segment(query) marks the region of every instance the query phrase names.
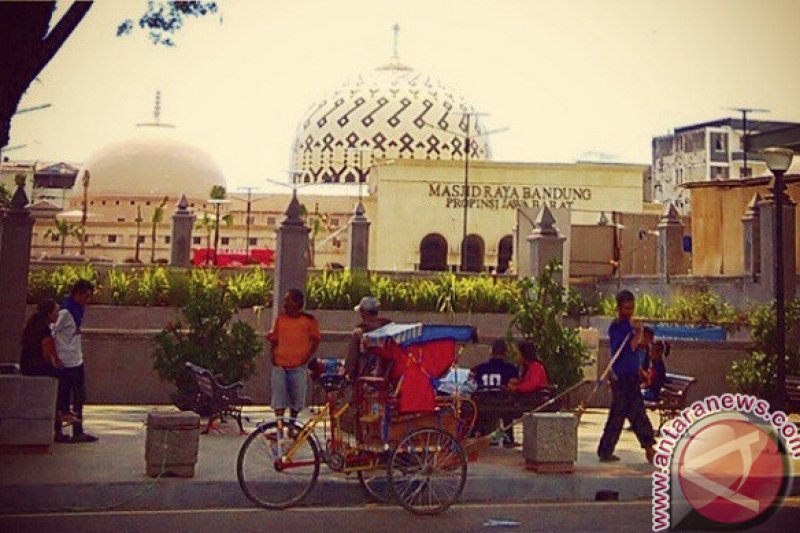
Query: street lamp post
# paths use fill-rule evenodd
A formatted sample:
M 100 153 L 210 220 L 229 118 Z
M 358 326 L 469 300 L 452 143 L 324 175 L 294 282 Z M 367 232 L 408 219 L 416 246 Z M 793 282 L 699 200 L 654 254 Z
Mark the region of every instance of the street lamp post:
M 790 166 L 794 154 L 792 149 L 773 147 L 762 150 L 763 158 L 773 175 L 772 192 L 774 196 L 775 208 L 774 257 L 776 328 L 776 347 L 777 351 L 776 372 L 777 390 L 776 409 L 783 410 L 785 405 L 786 364 L 785 355 L 785 282 L 783 240 L 783 211 L 785 186 L 783 179 L 784 174 Z
M 240 187 L 239 189 L 247 192 L 246 205 L 246 238 L 245 255 L 248 262 L 250 257 L 249 250 L 250 252 L 250 231 L 252 223 L 252 212 L 251 208 L 252 204 L 252 192 L 259 189 L 259 187 L 245 186 L 247 187 Z
M 85 254 L 86 226 L 88 214 L 88 189 L 90 182 L 90 174 L 87 169 L 84 173 L 82 180 L 83 192 L 83 201 L 81 221 L 80 255 L 82 256 Z
M 465 114 L 466 122 L 465 155 L 464 190 L 464 205 L 462 233 L 461 252 L 460 271 L 465 272 L 467 265 L 466 251 L 467 246 L 468 224 L 469 185 L 469 162 L 471 138 L 470 137 L 470 122 L 471 114 Z
M 483 137 L 505 131 L 509 128 L 501 128 L 481 133 L 477 132 L 473 137 L 471 130 L 472 126 L 472 117 L 476 117 L 474 122 L 477 124 L 477 117 L 488 115 L 485 113 L 470 111 L 458 113 L 464 116 L 465 120 L 465 133 L 457 132 L 426 123 L 427 126 L 454 135 L 454 136 L 464 138 L 465 142 L 464 189 L 464 201 L 462 221 L 462 240 L 460 249 L 461 253 L 460 264 L 460 270 L 465 271 L 467 266 L 466 255 L 466 240 L 468 233 L 469 190 L 470 155 L 470 151 L 472 140 L 477 137 Z
M 220 213 L 220 205 L 229 203 L 229 201 L 225 199 L 210 199 L 208 202 L 215 205 L 215 216 L 214 239 L 214 266 L 218 266 L 218 255 L 219 235 Z

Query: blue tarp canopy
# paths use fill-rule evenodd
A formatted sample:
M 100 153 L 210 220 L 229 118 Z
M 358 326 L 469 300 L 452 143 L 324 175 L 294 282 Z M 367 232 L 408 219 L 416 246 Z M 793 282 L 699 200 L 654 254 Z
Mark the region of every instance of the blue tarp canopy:
M 681 339 L 690 340 L 715 341 L 725 341 L 727 337 L 725 329 L 719 326 L 697 327 L 663 324 L 651 324 L 656 339 L 677 340 Z
M 424 325 L 420 323 L 411 324 L 391 323 L 363 335 L 371 345 L 380 345 L 390 338 L 400 345 L 405 346 L 424 343 L 438 340 L 451 339 L 457 342 L 477 342 L 477 330 L 474 326 L 454 325 Z
M 407 340 L 401 344 L 405 346 L 439 340 L 451 339 L 457 342 L 477 342 L 477 330 L 475 327 L 466 325 L 426 325 L 422 326 L 421 334 L 418 337 Z

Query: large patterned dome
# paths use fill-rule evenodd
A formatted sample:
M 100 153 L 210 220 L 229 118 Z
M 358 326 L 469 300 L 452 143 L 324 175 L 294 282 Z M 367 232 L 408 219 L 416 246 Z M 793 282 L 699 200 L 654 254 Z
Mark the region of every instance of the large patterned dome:
M 396 55 L 389 64 L 347 83 L 329 97 L 311 107 L 299 125 L 293 148 L 293 168 L 306 171 L 299 180 L 307 182 L 350 182 L 365 181 L 373 159 L 409 159 L 458 160 L 464 158 L 468 119 L 470 136 L 470 159 L 490 159 L 490 148 L 478 116 L 465 114 L 474 112 L 474 108 L 454 91 L 428 75 L 417 72 L 401 63 Z

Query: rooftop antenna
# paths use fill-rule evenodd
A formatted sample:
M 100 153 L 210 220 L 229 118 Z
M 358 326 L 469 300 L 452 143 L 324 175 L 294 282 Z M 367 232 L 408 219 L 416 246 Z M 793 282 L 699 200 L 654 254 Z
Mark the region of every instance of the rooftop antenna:
M 750 170 L 748 166 L 748 152 L 749 148 L 748 129 L 748 123 L 747 121 L 748 113 L 765 113 L 770 111 L 767 109 L 739 107 L 725 108 L 730 111 L 736 111 L 742 113 L 742 128 L 743 132 L 742 137 L 741 146 L 743 153 L 743 166 L 740 170 L 740 177 L 750 177 Z

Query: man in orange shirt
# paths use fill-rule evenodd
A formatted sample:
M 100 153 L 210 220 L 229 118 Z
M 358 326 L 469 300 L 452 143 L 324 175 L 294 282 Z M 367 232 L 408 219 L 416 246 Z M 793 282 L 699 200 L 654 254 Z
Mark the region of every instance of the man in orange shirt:
M 267 336 L 267 340 L 270 344 L 273 365 L 271 377 L 271 404 L 278 418 L 282 418 L 287 407 L 289 407 L 292 420 L 296 420 L 298 414 L 305 406 L 307 391 L 307 382 L 306 365 L 318 348 L 321 338 L 318 322 L 315 317 L 302 311 L 304 303 L 304 294 L 298 289 L 290 289 L 286 294 L 283 301 L 283 313 L 279 314 L 272 329 Z

